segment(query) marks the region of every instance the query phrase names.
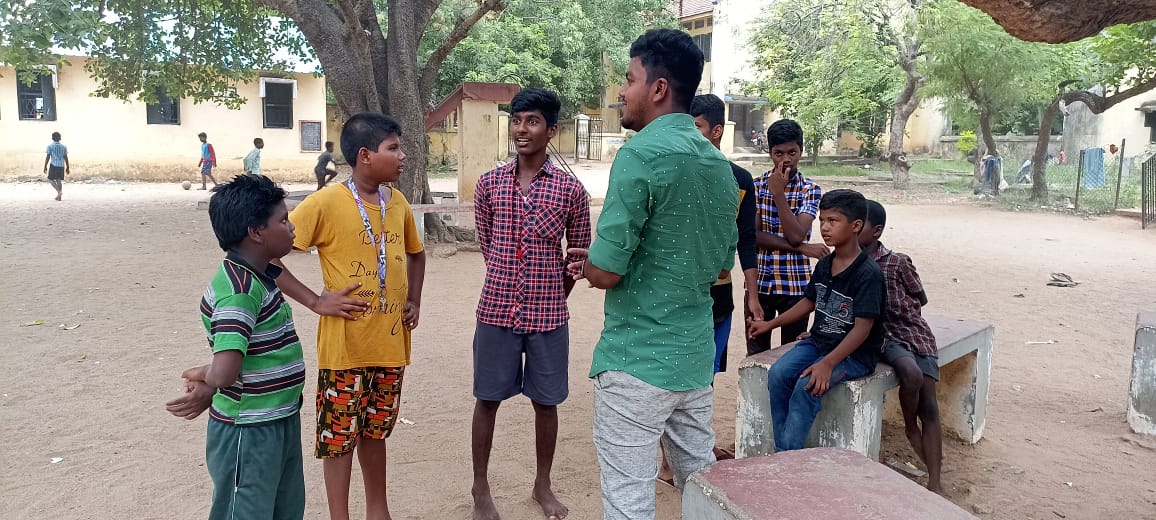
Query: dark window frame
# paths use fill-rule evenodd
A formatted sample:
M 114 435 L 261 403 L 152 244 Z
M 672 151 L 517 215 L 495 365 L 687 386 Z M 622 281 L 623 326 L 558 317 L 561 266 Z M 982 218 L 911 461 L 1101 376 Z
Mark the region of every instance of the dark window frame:
M 180 125 L 180 98 L 171 98 L 165 93 L 163 89 L 156 90 L 157 102 L 153 103 L 146 103 L 146 124 L 167 125 Z
M 57 121 L 56 89 L 53 83 L 54 72 L 49 71 L 39 73 L 36 81 L 31 85 L 24 84 L 17 73 L 17 96 L 18 120 L 41 121 Z
M 712 38 L 713 33 L 706 33 L 704 34 L 696 35 L 692 36 L 693 41 L 703 53 L 705 62 L 711 62 Z
M 263 127 L 274 129 L 294 129 L 293 118 L 293 95 L 294 83 L 266 82 L 264 86 L 265 90 L 265 95 L 262 102 L 263 106 Z

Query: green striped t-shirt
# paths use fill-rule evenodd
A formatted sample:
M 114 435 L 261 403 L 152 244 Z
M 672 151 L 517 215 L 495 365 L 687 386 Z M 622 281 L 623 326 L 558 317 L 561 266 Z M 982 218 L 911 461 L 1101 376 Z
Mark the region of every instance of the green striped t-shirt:
M 270 264 L 264 273 L 258 273 L 237 254 L 229 252 L 201 299 L 200 310 L 210 347 L 214 353 L 237 349 L 244 356 L 238 380 L 228 387 L 219 389 L 213 398 L 210 414 L 211 418 L 225 423 L 248 424 L 271 421 L 296 414 L 300 410 L 305 371 L 301 345 L 293 324 L 291 308 L 277 287 L 275 279 L 281 272 L 280 267 Z

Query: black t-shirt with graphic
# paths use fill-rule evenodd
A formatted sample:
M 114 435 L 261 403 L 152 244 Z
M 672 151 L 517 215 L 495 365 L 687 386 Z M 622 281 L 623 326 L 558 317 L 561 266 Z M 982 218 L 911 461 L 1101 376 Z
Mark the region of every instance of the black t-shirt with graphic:
M 815 313 L 811 336 L 821 354 L 826 355 L 835 349 L 853 327 L 856 318 L 870 318 L 875 320 L 869 336 L 851 356 L 870 368 L 874 369 L 883 339 L 882 315 L 885 305 L 885 278 L 877 264 L 867 256 L 866 252 L 861 252 L 848 268 L 836 276 L 832 276 L 832 263 L 835 255 L 831 254 L 819 259 L 804 295 L 815 303 Z

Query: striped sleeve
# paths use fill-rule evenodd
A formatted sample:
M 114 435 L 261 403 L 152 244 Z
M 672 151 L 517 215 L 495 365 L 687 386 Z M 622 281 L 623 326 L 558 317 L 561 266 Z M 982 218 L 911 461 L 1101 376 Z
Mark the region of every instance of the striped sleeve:
M 250 340 L 260 309 L 260 302 L 247 293 L 228 295 L 217 302 L 210 319 L 210 335 L 212 339 L 212 351 L 216 353 L 226 350 L 239 350 L 243 355 L 247 352 Z

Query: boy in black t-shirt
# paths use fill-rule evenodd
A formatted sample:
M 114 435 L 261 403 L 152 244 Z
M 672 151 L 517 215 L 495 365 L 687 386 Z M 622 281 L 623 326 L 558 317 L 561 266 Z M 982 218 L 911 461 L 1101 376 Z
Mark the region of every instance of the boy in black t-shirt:
M 769 322 L 751 321 L 748 327 L 749 337 L 766 333 L 779 326 L 797 321 L 816 311 L 809 338 L 800 341 L 770 368 L 768 378 L 775 451 L 801 450 L 821 407 L 821 397 L 833 386 L 843 381 L 867 376 L 873 371 L 881 344 L 885 283 L 881 269 L 860 248 L 857 237 L 864 225 L 867 209 L 866 200 L 860 193 L 850 190 L 835 190 L 824 195 L 820 202 L 820 229 L 825 243 L 835 251 L 819 261 L 806 288 L 804 300 Z

